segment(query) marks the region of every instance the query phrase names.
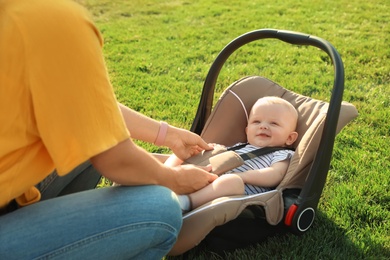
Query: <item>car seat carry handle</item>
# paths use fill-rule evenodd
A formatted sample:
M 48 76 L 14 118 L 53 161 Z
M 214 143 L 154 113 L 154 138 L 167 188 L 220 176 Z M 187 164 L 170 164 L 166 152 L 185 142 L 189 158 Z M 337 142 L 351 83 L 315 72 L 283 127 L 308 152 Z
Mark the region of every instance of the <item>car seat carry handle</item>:
M 296 32 L 271 29 L 262 29 L 258 30 L 252 31 L 238 37 L 225 46 L 223 50 L 220 52 L 210 68 L 210 69 L 205 80 L 201 96 L 201 100 L 198 106 L 198 109 L 190 131 L 200 134 L 210 114 L 212 109 L 215 85 L 221 69 L 226 61 L 234 51 L 246 44 L 256 40 L 271 38 L 280 40 L 295 45 L 308 45 L 316 47 L 326 52 L 331 59 L 333 63 L 335 73 L 334 78 L 335 79 L 334 83 L 333 92 L 337 92 L 332 95 L 339 98 L 334 103 L 341 103 L 344 85 L 344 71 L 341 59 L 335 48 L 328 42 L 320 38 L 313 36 Z
M 307 178 L 306 184 L 302 190 L 299 197 L 296 202 L 297 210 L 294 218 L 299 217 L 301 212 L 308 208 L 313 209 L 315 211 L 323 189 L 329 168 L 333 148 L 344 89 L 344 67 L 340 56 L 334 47 L 327 41 L 317 37 L 296 32 L 271 29 L 262 29 L 246 33 L 238 37 L 225 46 L 223 50 L 220 52 L 210 68 L 203 87 L 201 98 L 195 118 L 190 131 L 201 134 L 205 124 L 212 110 L 215 85 L 220 72 L 225 62 L 233 52 L 248 43 L 257 40 L 269 38 L 278 39 L 285 42 L 296 45 L 307 45 L 316 47 L 326 52 L 331 59 L 334 69 L 334 83 L 320 143 Z

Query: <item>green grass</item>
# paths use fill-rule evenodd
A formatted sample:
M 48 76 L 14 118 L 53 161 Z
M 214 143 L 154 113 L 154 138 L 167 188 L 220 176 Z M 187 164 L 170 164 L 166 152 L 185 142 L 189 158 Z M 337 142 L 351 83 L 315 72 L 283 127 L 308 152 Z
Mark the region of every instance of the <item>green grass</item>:
M 390 166 L 389 162 L 390 110 L 390 23 L 389 2 L 385 0 L 362 1 L 330 0 L 275 1 L 257 0 L 248 1 L 224 0 L 183 0 L 80 0 L 90 10 L 105 39 L 104 51 L 108 68 L 118 99 L 127 105 L 155 119 L 168 121 L 172 125 L 189 128 L 194 118 L 204 80 L 212 62 L 223 47 L 237 36 L 256 29 L 271 28 L 297 31 L 318 36 L 331 42 L 340 53 L 344 61 L 346 81 L 344 99 L 354 104 L 360 112 L 359 117 L 346 127 L 337 137 L 327 183 L 320 202 L 318 216 L 312 229 L 301 237 L 290 235 L 272 238 L 257 246 L 232 253 L 227 259 L 390 259 Z M 263 75 L 294 91 L 320 99 L 329 100 L 333 77 L 333 69 L 325 53 L 314 48 L 298 47 L 273 40 L 264 40 L 248 44 L 232 55 L 221 72 L 216 89 L 216 100 L 224 88 L 239 78 L 249 75 Z M 187 256 L 191 259 L 222 259 L 196 248 Z M 139 143 L 151 152 L 167 152 L 150 145 Z

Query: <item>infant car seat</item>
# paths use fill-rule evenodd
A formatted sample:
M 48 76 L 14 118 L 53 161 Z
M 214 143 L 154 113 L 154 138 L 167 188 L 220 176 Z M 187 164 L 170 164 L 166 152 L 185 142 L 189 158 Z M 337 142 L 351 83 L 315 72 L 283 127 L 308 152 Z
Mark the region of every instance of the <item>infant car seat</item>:
M 247 196 L 234 196 L 219 198 L 208 203 L 183 215 L 183 226 L 177 241 L 169 255 L 179 255 L 199 244 L 205 238 L 223 248 L 239 247 L 260 241 L 275 231 L 275 227 L 290 231 L 296 234 L 301 234 L 307 231 L 313 223 L 317 207 L 326 179 L 327 173 L 329 169 L 335 136 L 344 126 L 358 115 L 356 108 L 352 104 L 342 101 L 344 85 L 344 71 L 341 59 L 335 48 L 328 42 L 320 38 L 294 32 L 269 29 L 263 29 L 250 32 L 239 37 L 228 44 L 219 54 L 210 69 L 205 82 L 197 113 L 192 126 L 191 131 L 200 134 L 207 143 L 217 143 L 229 146 L 239 142 L 246 142 L 245 128 L 250 109 L 259 98 L 266 96 L 278 96 L 290 102 L 297 110 L 299 114 L 297 130 L 299 136 L 298 140 L 294 143 L 295 153 L 291 160 L 287 173 L 281 183 L 274 190 L 259 194 Z M 215 85 L 220 71 L 224 63 L 233 52 L 247 43 L 265 38 L 272 38 L 281 40 L 291 44 L 315 46 L 327 53 L 332 60 L 335 73 L 333 90 L 329 103 L 301 95 L 288 90 L 265 78 L 257 76 L 249 76 L 235 82 L 226 89 L 212 110 L 212 104 Z M 237 230 L 246 235 L 237 237 Z

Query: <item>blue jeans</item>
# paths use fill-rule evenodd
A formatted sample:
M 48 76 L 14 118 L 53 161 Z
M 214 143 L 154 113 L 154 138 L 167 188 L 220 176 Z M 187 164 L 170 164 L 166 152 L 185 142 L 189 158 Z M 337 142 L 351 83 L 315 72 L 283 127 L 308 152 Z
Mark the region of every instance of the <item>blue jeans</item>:
M 0 259 L 110 259 L 160 259 L 167 254 L 175 242 L 182 223 L 181 210 L 175 194 L 165 187 L 150 185 L 152 186 L 113 187 L 90 190 L 45 200 L 40 202 L 17 210 L 0 217 Z

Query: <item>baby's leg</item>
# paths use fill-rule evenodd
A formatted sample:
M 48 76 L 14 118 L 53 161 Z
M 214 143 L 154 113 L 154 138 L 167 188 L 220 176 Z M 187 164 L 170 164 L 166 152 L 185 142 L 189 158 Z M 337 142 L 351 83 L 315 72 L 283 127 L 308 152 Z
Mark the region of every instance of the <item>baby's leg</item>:
M 168 159 L 163 163 L 166 165 L 172 167 L 180 165 L 184 162 L 175 155 L 173 153 L 172 155 L 168 157 Z
M 221 176 L 213 182 L 207 186 L 202 189 L 195 192 L 189 195 L 188 195 L 192 203 L 192 209 L 196 208 L 210 201 L 220 197 L 226 196 L 241 195 L 245 195 L 245 187 L 244 183 L 241 178 L 237 175 L 233 174 L 227 174 Z

